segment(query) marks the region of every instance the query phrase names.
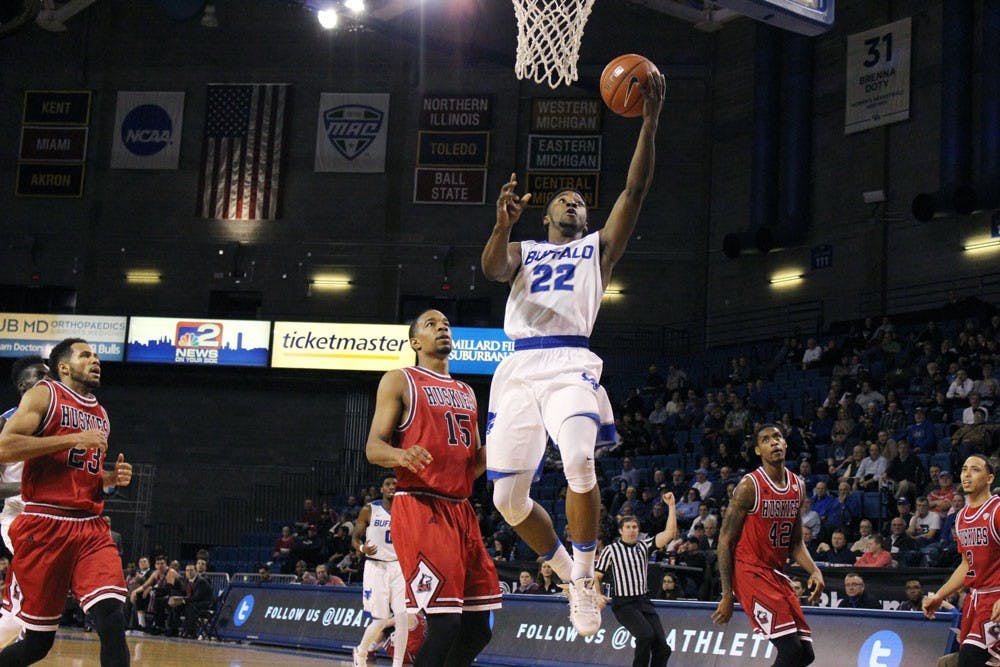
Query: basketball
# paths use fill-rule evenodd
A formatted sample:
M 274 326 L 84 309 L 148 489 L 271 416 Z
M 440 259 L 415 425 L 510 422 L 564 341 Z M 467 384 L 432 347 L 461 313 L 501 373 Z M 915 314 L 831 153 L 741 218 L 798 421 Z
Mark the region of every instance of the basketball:
M 637 54 L 625 54 L 615 58 L 604 68 L 600 80 L 600 91 L 605 104 L 615 113 L 624 117 L 636 117 L 642 115 L 644 100 L 640 88 L 647 84 L 648 75 L 652 72 L 658 72 L 657 68 L 649 59 Z

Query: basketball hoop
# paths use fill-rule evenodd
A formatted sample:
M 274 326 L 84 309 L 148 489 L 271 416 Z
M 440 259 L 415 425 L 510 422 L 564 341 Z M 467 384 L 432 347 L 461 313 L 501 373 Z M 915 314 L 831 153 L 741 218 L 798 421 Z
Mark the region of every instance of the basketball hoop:
M 570 84 L 578 79 L 577 62 L 585 25 L 595 0 L 513 0 L 518 29 L 515 74 L 520 79 L 530 79 L 540 84 L 545 83 L 555 90 L 561 83 Z

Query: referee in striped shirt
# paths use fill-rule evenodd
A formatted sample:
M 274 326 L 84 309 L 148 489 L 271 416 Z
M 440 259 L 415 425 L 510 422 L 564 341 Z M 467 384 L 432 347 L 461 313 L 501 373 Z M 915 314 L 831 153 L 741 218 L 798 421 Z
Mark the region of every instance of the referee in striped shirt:
M 668 506 L 668 515 L 665 529 L 653 537 L 639 538 L 639 525 L 635 517 L 625 517 L 619 523 L 620 538 L 608 546 L 601 552 L 595 567 L 596 588 L 610 573 L 612 584 L 611 606 L 614 616 L 635 637 L 636 645 L 632 667 L 665 667 L 672 651 L 666 642 L 664 630 L 650 599 L 648 590 L 647 571 L 650 551 L 654 548 L 661 549 L 678 535 L 674 495 L 668 491 L 662 495 L 662 502 Z

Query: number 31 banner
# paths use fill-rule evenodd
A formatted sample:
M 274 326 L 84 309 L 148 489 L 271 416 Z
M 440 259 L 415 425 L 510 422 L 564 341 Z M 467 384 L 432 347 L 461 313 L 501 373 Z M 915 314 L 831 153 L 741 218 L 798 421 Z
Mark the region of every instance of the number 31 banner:
M 911 19 L 907 18 L 874 29 L 849 36 L 847 42 L 846 69 L 845 135 L 907 119 L 909 115 L 911 42 Z

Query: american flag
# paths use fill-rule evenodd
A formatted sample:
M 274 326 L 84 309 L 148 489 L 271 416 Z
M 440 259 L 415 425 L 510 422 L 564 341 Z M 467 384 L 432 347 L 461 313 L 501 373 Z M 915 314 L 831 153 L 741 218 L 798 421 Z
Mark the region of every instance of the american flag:
M 249 220 L 276 219 L 278 211 L 285 114 L 289 84 L 262 84 L 220 85 L 212 84 L 208 88 L 204 159 L 199 196 L 199 213 L 201 217 L 222 220 Z

